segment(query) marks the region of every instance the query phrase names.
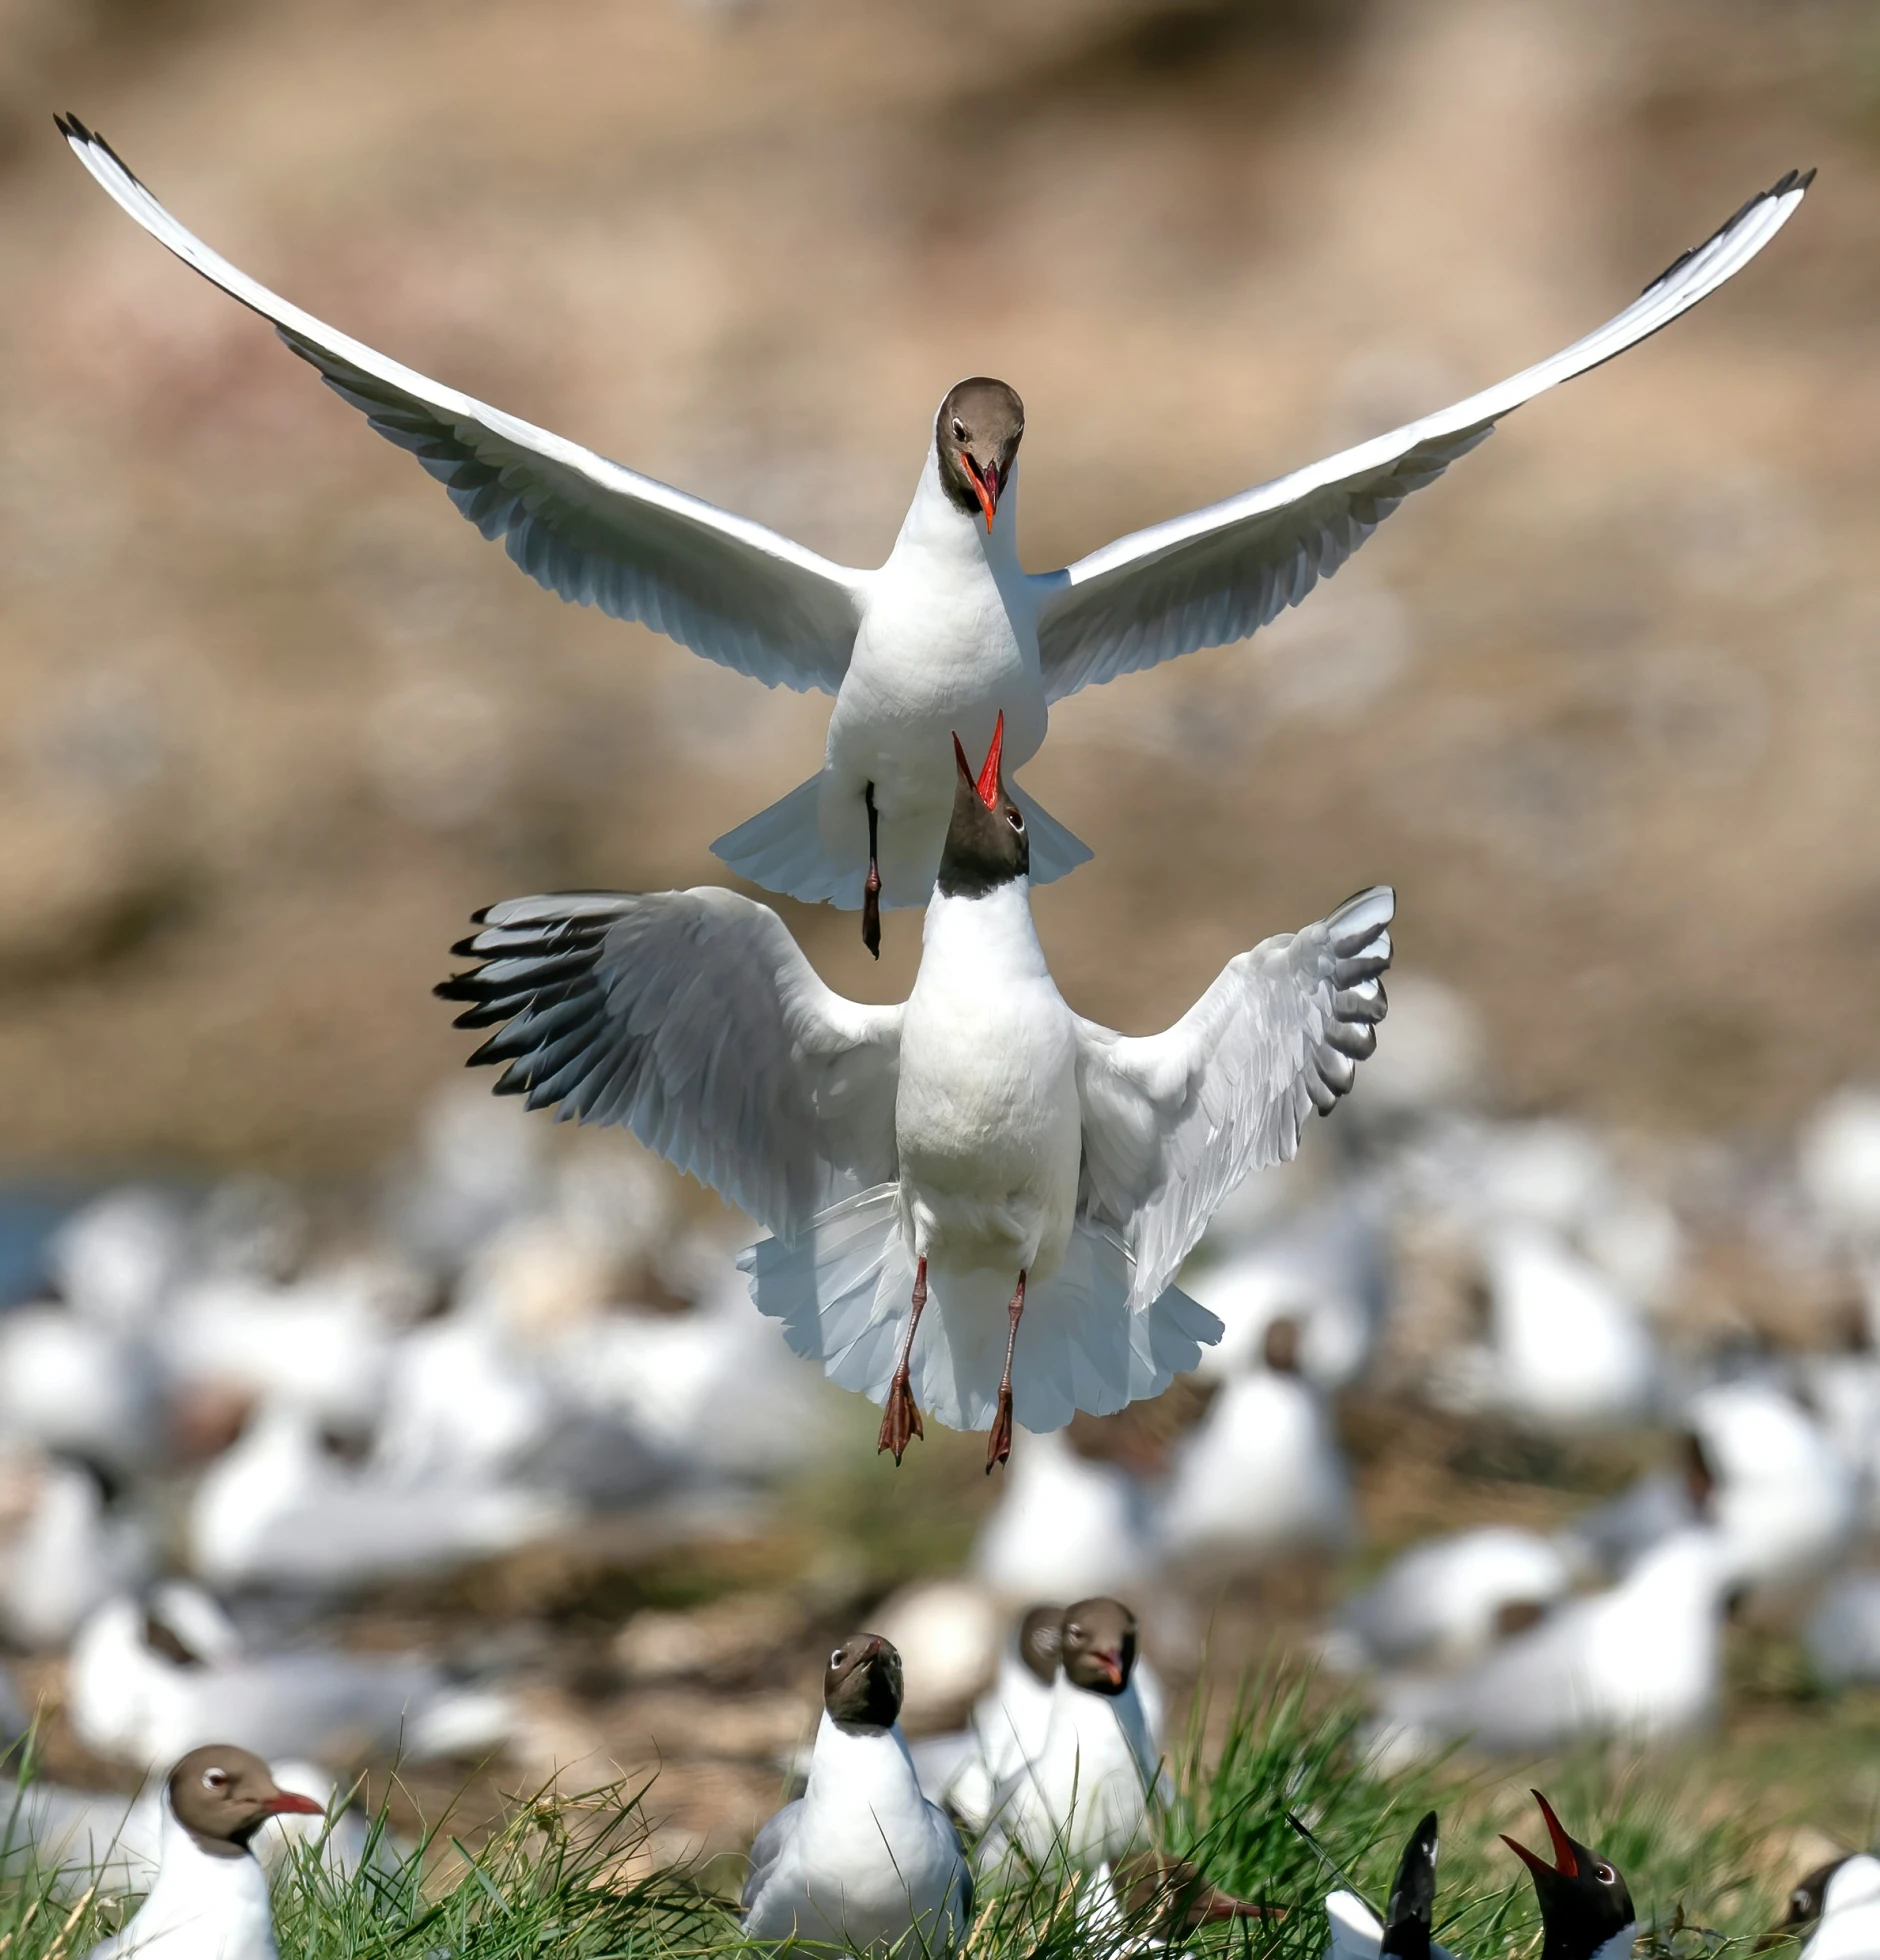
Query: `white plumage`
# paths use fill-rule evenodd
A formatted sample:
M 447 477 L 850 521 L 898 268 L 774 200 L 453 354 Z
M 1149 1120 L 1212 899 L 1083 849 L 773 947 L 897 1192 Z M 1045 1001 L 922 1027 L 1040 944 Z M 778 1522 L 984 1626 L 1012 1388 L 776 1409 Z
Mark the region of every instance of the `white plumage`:
M 876 1729 L 847 1728 L 824 1712 L 817 1732 L 804 1795 L 768 1820 L 752 1846 L 750 1875 L 744 1894 L 744 1930 L 752 1939 L 826 1944 L 870 1954 L 949 1952 L 963 1940 L 972 1900 L 971 1877 L 951 1821 L 922 1795 L 899 1725 Z
M 1845 1860 L 1829 1879 L 1824 1891 L 1821 1916 L 1815 1930 L 1801 1950 L 1801 1960 L 1867 1960 L 1880 1951 L 1880 1859 L 1864 1853 Z
M 473 1058 L 510 1064 L 497 1087 L 573 1119 L 620 1123 L 774 1231 L 743 1258 L 757 1305 L 837 1383 L 886 1402 L 921 1260 L 931 1278 L 910 1360 L 915 1401 L 951 1427 L 984 1427 L 995 1417 L 1014 1278 L 1027 1277 L 1013 1378 L 1014 1418 L 1032 1431 L 1059 1428 L 1077 1408 L 1105 1414 L 1162 1389 L 1218 1332 L 1218 1323 L 1169 1283 L 1223 1196 L 1252 1170 L 1292 1156 L 1308 1109 L 1330 1109 L 1376 1041 L 1394 898 L 1376 887 L 1300 933 L 1276 937 L 1237 957 L 1185 1018 L 1163 1035 L 1131 1039 L 1075 1017 L 1055 989 L 1035 935 L 1022 871 L 974 895 L 935 893 L 914 992 L 904 1007 L 856 1005 L 824 987 L 774 912 L 723 890 L 532 897 L 493 906 L 463 951 L 485 962 L 438 991 L 473 1004 L 460 1025 L 508 1024 Z
M 660 631 L 708 658 L 769 683 L 836 696 L 822 772 L 716 845 L 734 869 L 775 891 L 859 906 L 867 857 L 866 784 L 877 786 L 884 902 L 922 903 L 933 879 L 947 820 L 946 732 L 983 744 L 1003 710 L 1017 767 L 1043 742 L 1049 704 L 1086 686 L 1253 633 L 1335 571 L 1401 501 L 1483 440 L 1509 410 L 1655 333 L 1742 269 L 1789 219 L 1809 181 L 1792 173 L 1669 269 L 1614 319 L 1560 353 L 1461 403 L 1256 489 L 1120 539 L 1056 572 L 1027 575 L 1017 561 L 1015 453 L 1006 454 L 987 501 L 986 523 L 946 495 L 933 448 L 891 557 L 874 573 L 838 566 L 757 523 L 727 513 L 420 375 L 326 325 L 248 277 L 183 228 L 95 134 L 63 118 L 72 149 L 121 208 L 188 264 L 261 316 L 386 438 L 413 453 L 469 520 L 548 590 Z M 1039 882 L 1064 874 L 1089 852 L 1026 798 Z

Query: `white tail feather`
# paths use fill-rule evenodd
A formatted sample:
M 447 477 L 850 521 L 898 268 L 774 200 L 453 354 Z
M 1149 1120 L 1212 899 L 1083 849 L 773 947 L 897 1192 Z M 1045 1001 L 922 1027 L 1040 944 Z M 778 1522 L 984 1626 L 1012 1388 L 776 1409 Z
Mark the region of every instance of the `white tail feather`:
M 1198 1365 L 1200 1347 L 1220 1339 L 1221 1322 L 1172 1285 L 1139 1313 L 1128 1308 L 1132 1273 L 1127 1251 L 1111 1235 L 1079 1223 L 1059 1269 L 1028 1287 L 1013 1369 L 1015 1418 L 1034 1433 L 1062 1427 L 1077 1409 L 1103 1415 L 1164 1390 L 1173 1377 Z M 759 1311 L 780 1321 L 791 1349 L 820 1363 L 831 1380 L 883 1404 L 911 1306 L 914 1264 L 901 1223 L 897 1186 L 888 1183 L 858 1194 L 820 1213 L 794 1244 L 770 1237 L 747 1249 L 739 1260 Z M 1015 1275 L 929 1271 L 929 1295 L 910 1363 L 916 1405 L 947 1427 L 987 1429 L 995 1411 Z
M 821 808 L 822 776 L 818 774 L 713 843 L 710 848 L 730 870 L 760 886 L 807 903 L 829 902 L 842 910 L 861 908 L 866 867 L 866 830 L 858 809 L 853 843 L 834 847 L 825 836 Z M 1090 850 L 1016 784 L 1007 787 L 1026 818 L 1031 852 L 1031 881 L 1034 886 L 1054 881 L 1091 857 Z M 922 905 L 930 890 L 944 831 L 931 837 L 933 859 L 921 876 L 893 865 L 895 838 L 883 837 L 884 906 Z M 916 889 L 905 889 L 909 875 Z

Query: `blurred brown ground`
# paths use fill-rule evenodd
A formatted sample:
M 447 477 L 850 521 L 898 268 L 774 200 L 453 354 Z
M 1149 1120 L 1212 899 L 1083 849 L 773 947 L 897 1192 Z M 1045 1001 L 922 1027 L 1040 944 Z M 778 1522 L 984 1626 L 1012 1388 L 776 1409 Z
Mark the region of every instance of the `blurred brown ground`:
M 1489 1015 L 1506 1098 L 1662 1129 L 1780 1126 L 1830 1083 L 1880 1064 L 1880 829 L 1872 821 L 1880 514 L 1880 8 L 1847 0 L 1024 1 L 780 0 L 740 7 L 667 1 L 0 0 L 0 1054 L 6 1163 L 88 1173 L 156 1162 L 348 1174 L 391 1150 L 466 1046 L 428 994 L 471 907 L 518 890 L 710 880 L 708 840 L 811 772 L 828 704 L 771 692 L 535 589 L 257 323 L 148 242 L 86 179 L 50 126 L 62 106 L 99 125 L 188 224 L 289 297 L 420 368 L 858 563 L 884 556 L 915 478 L 935 399 L 962 372 L 1003 373 L 1027 399 L 1023 555 L 1039 569 L 1484 385 L 1575 337 L 1791 164 L 1822 167 L 1802 214 L 1747 274 L 1658 340 L 1520 414 L 1275 631 L 1065 704 L 1028 783 L 1099 855 L 1038 905 L 1054 968 L 1081 1010 L 1138 1030 L 1171 1019 L 1235 950 L 1380 878 L 1400 888 L 1399 964 L 1452 980 Z M 791 915 L 833 985 L 878 998 L 905 989 L 919 934 L 896 916 L 876 970 L 846 915 Z

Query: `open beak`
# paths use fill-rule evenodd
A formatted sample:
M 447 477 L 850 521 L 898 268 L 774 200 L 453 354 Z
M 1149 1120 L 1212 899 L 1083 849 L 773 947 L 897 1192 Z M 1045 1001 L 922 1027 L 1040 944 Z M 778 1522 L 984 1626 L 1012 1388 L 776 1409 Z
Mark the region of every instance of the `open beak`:
M 1001 487 L 999 469 L 996 463 L 988 466 L 982 474 L 969 452 L 961 450 L 961 460 L 982 509 L 988 534 L 992 533 Z
M 1108 1682 L 1119 1690 L 1124 1684 L 1124 1670 L 1121 1652 L 1116 1650 L 1094 1652 L 1090 1658 L 1103 1669 Z
M 264 1805 L 269 1815 L 297 1814 L 325 1816 L 325 1805 L 313 1798 L 297 1792 L 277 1791 Z
M 1537 1789 L 1532 1794 L 1540 1808 L 1549 1833 L 1555 1861 L 1551 1866 L 1538 1855 L 1504 1834 L 1501 1840 L 1535 1872 L 1572 1879 L 1579 1875 L 1578 1858 L 1572 1843 L 1548 1801 Z
M 976 794 L 989 810 L 996 810 L 1000 791 L 1000 771 L 1003 737 L 1003 710 L 998 715 L 991 744 L 982 767 L 976 779 L 957 733 L 953 735 L 957 764 L 961 774 L 973 783 Z

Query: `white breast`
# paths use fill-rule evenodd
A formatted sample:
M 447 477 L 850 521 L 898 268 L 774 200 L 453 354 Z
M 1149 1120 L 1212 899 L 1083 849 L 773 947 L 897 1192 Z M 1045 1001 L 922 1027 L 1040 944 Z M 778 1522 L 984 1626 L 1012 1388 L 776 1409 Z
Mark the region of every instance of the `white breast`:
M 873 1733 L 846 1733 L 825 1714 L 819 1728 L 804 1797 L 792 1820 L 793 1827 L 746 1919 L 746 1931 L 756 1938 L 801 1938 L 881 1952 L 916 1930 L 940 1950 L 964 1932 L 950 1920 L 965 1868 L 951 1824 L 922 1795 L 899 1728 Z
M 1074 1215 L 1081 1144 L 1073 1020 L 1051 978 L 1031 924 L 1027 890 L 1022 879 L 977 900 L 936 896 L 928 909 L 921 968 L 904 1014 L 895 1120 L 904 1202 L 918 1251 L 943 1269 L 1050 1272 L 1061 1257 Z
M 158 1873 L 146 1900 L 122 1932 L 94 1948 L 89 1960 L 222 1960 L 278 1960 L 266 1874 L 252 1856 L 217 1857 L 200 1849 L 164 1802 Z

